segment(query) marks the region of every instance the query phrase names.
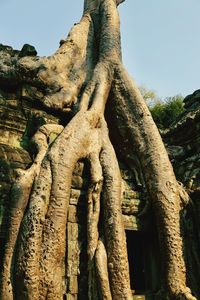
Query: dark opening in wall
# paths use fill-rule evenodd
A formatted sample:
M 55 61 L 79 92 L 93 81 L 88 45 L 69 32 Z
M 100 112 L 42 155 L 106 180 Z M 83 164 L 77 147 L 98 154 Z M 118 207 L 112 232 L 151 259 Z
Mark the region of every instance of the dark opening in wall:
M 159 249 L 157 241 L 155 234 L 147 232 L 142 232 L 127 230 L 126 233 L 127 241 L 127 245 L 129 264 L 131 285 L 131 289 L 135 291 L 135 294 L 140 295 L 148 295 L 150 296 L 149 300 L 154 298 L 150 298 L 159 290 L 160 286 L 160 270 Z
M 144 251 L 144 237 L 142 233 L 131 231 L 126 231 L 127 241 L 128 257 L 129 261 L 130 275 L 131 285 L 131 289 L 137 291 L 145 291 L 145 272 Z

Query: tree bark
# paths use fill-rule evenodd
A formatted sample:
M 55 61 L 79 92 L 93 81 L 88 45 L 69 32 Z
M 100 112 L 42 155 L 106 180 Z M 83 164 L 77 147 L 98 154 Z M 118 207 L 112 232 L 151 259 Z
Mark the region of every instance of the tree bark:
M 166 297 L 177 297 L 177 299 L 196 299 L 190 294 L 190 290 L 186 286 L 186 272 L 183 254 L 183 249 L 180 226 L 181 199 L 182 189 L 177 182 L 165 148 L 158 130 L 146 105 L 139 91 L 135 86 L 124 68 L 120 67 L 116 72 L 116 76 L 113 82 L 112 91 L 115 102 L 112 113 L 116 118 L 116 122 L 121 122 L 125 127 L 129 143 L 128 146 L 132 149 L 139 159 L 148 192 L 152 202 L 156 217 L 161 253 L 163 278 L 162 276 L 163 286 L 163 291 L 159 294 L 158 299 L 166 299 Z M 121 136 L 125 139 L 124 130 L 121 130 Z
M 32 166 L 23 174 L 19 172 L 19 176 L 13 187 L 10 222 L 4 260 L 0 292 L 2 300 L 41 299 L 55 300 L 63 298 L 62 283 L 62 267 L 65 259 L 67 218 L 72 174 L 78 160 L 85 158 L 90 162 L 90 184 L 87 195 L 88 209 L 87 236 L 88 270 L 89 274 L 88 291 L 88 299 L 132 299 L 124 226 L 122 221 L 121 206 L 122 196 L 120 171 L 114 149 L 111 143 L 104 115 L 108 100 L 120 138 L 128 140 L 128 152 L 137 157 L 141 166 L 146 186 L 155 212 L 159 233 L 160 247 L 162 255 L 163 288 L 157 299 L 174 299 L 195 300 L 186 284 L 186 273 L 183 255 L 181 234 L 180 230 L 181 192 L 161 138 L 141 95 L 124 68 L 121 59 L 120 25 L 117 7 L 123 0 L 85 0 L 83 17 L 80 22 L 73 27 L 68 36 L 56 53 L 50 57 L 36 58 L 29 57 L 19 58 L 7 57 L 0 68 L 0 82 L 11 85 L 27 83 L 31 86 L 29 100 L 37 102 L 54 112 L 59 112 L 71 120 L 64 127 L 49 124 L 40 128 L 34 137 L 38 152 Z M 53 131 L 58 135 L 52 144 L 48 145 L 48 135 Z M 99 230 L 101 206 L 103 209 L 103 229 Z M 99 288 L 98 294 L 93 290 L 96 282 Z

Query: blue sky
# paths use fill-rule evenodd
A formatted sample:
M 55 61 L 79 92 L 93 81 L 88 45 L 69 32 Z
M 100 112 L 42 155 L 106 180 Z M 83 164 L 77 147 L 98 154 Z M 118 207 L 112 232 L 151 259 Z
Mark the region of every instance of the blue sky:
M 199 16 L 200 8 L 200 0 L 126 0 L 120 7 L 122 39 L 123 55 L 123 60 L 125 65 L 139 86 L 142 84 L 151 89 L 155 90 L 159 96 L 163 98 L 179 94 L 186 95 L 200 88 L 199 74 L 200 72 L 200 20 Z M 16 49 L 20 49 L 24 43 L 29 43 L 35 46 L 39 55 L 50 55 L 57 49 L 60 39 L 65 37 L 73 24 L 79 20 L 82 12 L 83 0 L 4 0 L 0 0 L 0 10 L 1 14 L 0 23 L 0 43 L 11 45 Z

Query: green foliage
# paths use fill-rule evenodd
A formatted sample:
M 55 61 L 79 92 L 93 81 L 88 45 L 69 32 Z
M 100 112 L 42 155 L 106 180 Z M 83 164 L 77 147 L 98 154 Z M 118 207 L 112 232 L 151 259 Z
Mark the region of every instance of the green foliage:
M 181 95 L 177 95 L 173 97 L 169 97 L 165 99 L 165 103 L 160 101 L 150 108 L 150 111 L 155 122 L 160 129 L 164 129 L 169 127 L 177 118 L 184 110 L 184 107 L 183 98 Z
M 159 103 L 160 101 L 159 97 L 158 96 L 154 90 L 152 90 L 148 89 L 145 85 L 141 85 L 139 88 L 140 91 L 144 99 L 148 106 L 148 107 L 152 107 Z
M 178 95 L 171 97 L 166 98 L 164 101 L 160 99 L 154 90 L 149 89 L 144 85 L 140 85 L 139 89 L 147 105 L 158 128 L 163 129 L 168 128 L 177 118 L 184 110 L 184 105 L 183 100 L 184 98 L 180 95 Z

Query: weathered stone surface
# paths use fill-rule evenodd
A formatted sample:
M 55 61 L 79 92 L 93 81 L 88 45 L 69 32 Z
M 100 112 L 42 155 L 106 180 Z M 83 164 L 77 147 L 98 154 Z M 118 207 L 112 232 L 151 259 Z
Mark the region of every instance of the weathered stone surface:
M 185 107 L 188 110 L 193 110 L 199 107 L 200 105 L 200 90 L 196 90 L 193 94 L 189 95 L 184 99 Z
M 37 54 L 37 52 L 34 46 L 28 44 L 24 44 L 19 54 L 20 57 L 31 56 L 36 56 Z
M 147 298 L 143 295 L 134 295 L 133 298 L 133 300 L 147 300 Z
M 75 224 L 70 222 L 69 221 L 69 225 L 67 227 L 67 231 L 68 237 L 70 240 L 71 241 L 76 241 L 78 240 L 79 228 L 78 224 L 76 222 Z
M 184 247 L 188 277 L 189 286 L 198 298 L 200 297 L 200 289 L 199 285 L 200 269 L 199 245 L 200 241 L 199 237 L 200 219 L 200 90 L 196 90 L 192 95 L 187 96 L 184 100 L 186 110 L 172 126 L 168 130 L 163 137 L 168 146 L 167 148 L 178 180 L 182 182 L 186 188 L 191 198 L 191 200 L 184 208 L 181 215 L 182 225 L 182 232 L 184 240 Z
M 152 225 L 149 219 L 147 218 L 139 218 L 133 215 L 123 215 L 123 219 L 125 227 L 127 230 L 142 231 L 147 231 L 151 230 Z
M 0 238 L 5 238 L 5 234 L 7 230 L 7 221 L 9 213 L 10 191 L 12 183 L 15 179 L 16 177 L 15 170 L 18 168 L 25 169 L 31 162 L 30 156 L 29 155 L 25 150 L 17 148 L 11 147 L 13 146 L 2 144 L 0 144 Z
M 139 207 L 141 203 L 141 199 L 137 199 L 131 198 L 128 199 L 124 198 L 124 201 L 122 203 L 122 210 L 123 214 L 128 215 L 134 215 L 138 214 L 139 210 Z
M 84 205 L 86 204 L 85 199 L 86 192 L 84 191 L 82 191 L 78 189 L 73 189 L 72 187 L 71 191 L 70 200 L 70 204 L 75 205 Z
M 200 92 L 199 90 L 188 96 L 184 99 L 186 110 L 180 117 L 177 123 L 173 124 L 165 134 L 164 137 L 165 140 L 168 145 L 168 151 L 174 167 L 178 180 L 184 183 L 184 184 L 188 190 L 194 190 L 196 191 L 200 189 L 200 137 L 199 133 L 200 125 Z
M 78 222 L 77 213 L 77 207 L 75 205 L 71 205 L 69 206 L 68 221 L 72 223 L 76 223 Z
M 78 161 L 73 172 L 73 175 L 76 176 L 82 176 L 83 175 L 84 167 L 84 162 L 79 161 L 79 163 Z

